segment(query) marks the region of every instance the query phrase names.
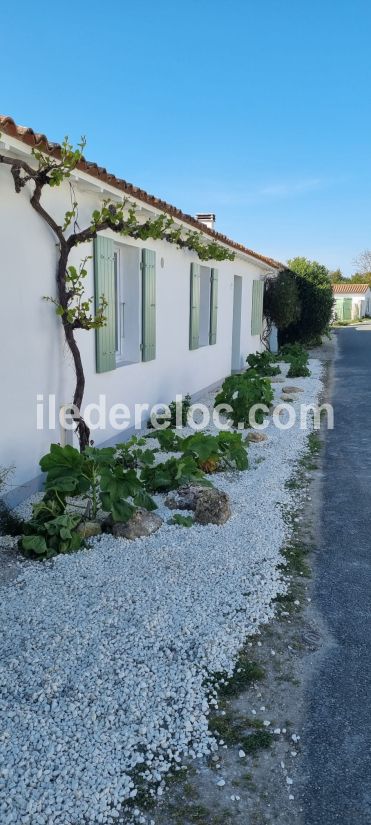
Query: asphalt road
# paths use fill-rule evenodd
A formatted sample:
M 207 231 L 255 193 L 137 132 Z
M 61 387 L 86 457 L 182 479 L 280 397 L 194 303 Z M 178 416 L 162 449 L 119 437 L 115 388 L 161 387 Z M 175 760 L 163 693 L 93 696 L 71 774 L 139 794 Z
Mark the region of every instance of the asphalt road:
M 338 356 L 335 362 L 333 397 L 335 429 L 328 432 L 324 454 L 322 498 L 320 509 L 320 529 L 313 602 L 328 631 L 329 642 L 314 664 L 306 695 L 306 716 L 303 739 L 305 757 L 304 824 L 312 825 L 371 825 L 371 578 L 370 574 L 371 546 L 371 327 L 345 328 L 337 332 Z

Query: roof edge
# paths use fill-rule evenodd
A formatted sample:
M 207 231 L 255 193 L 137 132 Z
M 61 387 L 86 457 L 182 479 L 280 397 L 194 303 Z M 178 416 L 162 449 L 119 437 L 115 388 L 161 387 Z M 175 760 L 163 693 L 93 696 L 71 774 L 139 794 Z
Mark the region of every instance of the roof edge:
M 281 270 L 287 268 L 284 264 L 254 251 L 243 245 L 214 230 L 209 228 L 192 216 L 185 213 L 165 201 L 154 196 L 126 181 L 117 177 L 96 163 L 83 158 L 79 163 L 76 168 L 100 181 L 110 185 L 148 205 L 160 210 L 189 225 L 196 230 L 233 249 L 266 264 L 271 268 Z M 10 116 L 0 115 L 0 132 L 17 139 L 30 147 L 36 147 L 57 158 L 60 157 L 61 144 L 49 141 L 45 134 L 36 132 L 30 127 L 19 126 Z

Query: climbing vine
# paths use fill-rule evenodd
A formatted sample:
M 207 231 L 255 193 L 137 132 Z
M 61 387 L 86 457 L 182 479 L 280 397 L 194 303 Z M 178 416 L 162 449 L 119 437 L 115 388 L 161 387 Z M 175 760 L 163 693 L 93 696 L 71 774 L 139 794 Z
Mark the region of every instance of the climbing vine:
M 79 224 L 79 206 L 70 177 L 82 159 L 86 141 L 83 137 L 75 149 L 66 137 L 60 147 L 58 159 L 36 148 L 32 149 L 33 165 L 19 158 L 0 155 L 0 163 L 10 166 L 16 193 L 20 193 L 27 184 L 34 184 L 29 203 L 51 229 L 57 240 L 58 255 L 56 269 L 57 297 L 45 297 L 55 305 L 56 312 L 62 322 L 65 338 L 73 358 L 76 382 L 72 405 L 74 410 L 74 416 L 81 452 L 89 445 L 90 431 L 80 412 L 85 388 L 85 375 L 80 351 L 75 336 L 75 331 L 79 329 L 89 330 L 100 328 L 106 324 L 107 301 L 104 295 L 98 296 L 97 310 L 93 313 L 93 297 L 86 297 L 84 282 L 87 275 L 86 264 L 89 258 L 84 258 L 78 268 L 67 264 L 71 250 L 83 243 L 90 242 L 102 231 L 109 229 L 118 234 L 140 240 L 163 240 L 196 253 L 201 260 L 233 260 L 235 256 L 232 251 L 213 240 L 205 242 L 201 233 L 176 224 L 171 216 L 164 214 L 139 222 L 135 206 L 125 198 L 120 203 L 106 198 L 100 209 L 93 210 L 89 226 L 81 230 Z M 65 181 L 70 181 L 71 205 L 65 214 L 63 224 L 59 224 L 40 202 L 45 187 L 58 187 Z

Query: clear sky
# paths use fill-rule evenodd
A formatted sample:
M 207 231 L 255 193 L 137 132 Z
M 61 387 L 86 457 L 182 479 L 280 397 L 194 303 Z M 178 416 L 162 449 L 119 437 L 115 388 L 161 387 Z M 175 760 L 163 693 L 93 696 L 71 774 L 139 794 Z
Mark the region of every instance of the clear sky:
M 45 132 L 51 140 L 61 140 L 66 133 L 75 141 L 84 133 L 88 140 L 86 155 L 118 175 L 190 213 L 215 211 L 217 229 L 261 252 L 282 260 L 301 254 L 352 274 L 354 257 L 371 243 L 371 1 L 367 0 L 187 0 L 183 4 L 172 0 L 121 0 L 57 3 L 20 1 L 3 4 L 0 25 L 1 48 L 1 111 L 23 124 Z

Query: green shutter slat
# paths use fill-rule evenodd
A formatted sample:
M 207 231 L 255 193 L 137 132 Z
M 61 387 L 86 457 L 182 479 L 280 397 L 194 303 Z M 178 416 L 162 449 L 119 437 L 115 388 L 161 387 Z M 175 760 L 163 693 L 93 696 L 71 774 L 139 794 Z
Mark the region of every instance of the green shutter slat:
M 191 263 L 190 282 L 190 316 L 189 339 L 189 348 L 192 350 L 199 347 L 200 306 L 200 265 L 196 263 Z
M 260 335 L 262 331 L 263 321 L 263 305 L 264 285 L 264 281 L 256 280 L 253 281 L 252 298 L 251 330 L 251 335 Z
M 142 252 L 142 361 L 149 361 L 154 360 L 156 356 L 156 291 L 155 252 L 148 249 L 143 249 Z
M 95 292 L 95 305 L 97 310 L 99 306 L 99 300 L 102 294 L 107 302 L 105 313 L 107 320 L 105 326 L 96 330 L 96 369 L 98 373 L 115 370 L 115 329 L 116 323 L 115 300 L 114 247 L 112 239 L 98 235 L 94 240 L 94 270 Z
M 212 267 L 211 272 L 211 280 L 210 303 L 210 324 L 209 341 L 210 345 L 216 344 L 217 328 L 217 322 L 218 300 L 218 270 Z

